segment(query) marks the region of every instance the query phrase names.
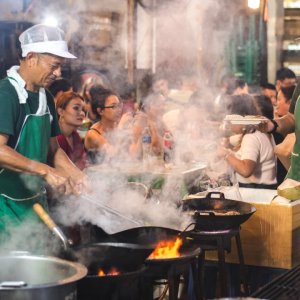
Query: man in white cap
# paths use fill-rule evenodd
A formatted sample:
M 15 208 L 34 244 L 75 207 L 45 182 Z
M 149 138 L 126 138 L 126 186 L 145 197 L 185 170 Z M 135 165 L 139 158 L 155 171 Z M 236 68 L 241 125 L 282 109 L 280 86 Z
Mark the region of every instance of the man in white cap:
M 89 179 L 78 169 L 72 163 L 58 145 L 56 136 L 60 135 L 60 131 L 52 95 L 45 89 L 61 75 L 61 69 L 65 63 L 67 58 L 77 58 L 69 53 L 64 32 L 59 28 L 40 24 L 32 27 L 21 34 L 19 39 L 21 43 L 22 55 L 20 66 L 13 66 L 7 73 L 7 77 L 0 81 L 0 245 L 9 240 L 12 229 L 26 222 L 38 223 L 39 219 L 32 209 L 33 204 L 40 203 L 44 209 L 48 208 L 44 187 L 46 182 L 55 190 L 63 194 L 80 194 L 87 191 L 89 187 Z

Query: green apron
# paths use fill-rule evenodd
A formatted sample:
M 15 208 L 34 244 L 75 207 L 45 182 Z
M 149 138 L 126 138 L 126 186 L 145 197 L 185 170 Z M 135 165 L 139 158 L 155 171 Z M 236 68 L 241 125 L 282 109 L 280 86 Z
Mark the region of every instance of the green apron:
M 32 230 L 33 236 L 39 226 L 37 224 L 42 222 L 33 210 L 32 207 L 35 203 L 39 203 L 45 210 L 48 210 L 48 206 L 44 186 L 43 188 L 44 179 L 40 177 L 23 174 L 4 169 L 0 171 L 0 248 L 12 239 L 15 239 L 14 235 L 17 231 L 21 232 L 19 226 L 25 227 L 28 226 L 27 230 Z M 28 103 L 24 104 L 19 104 L 25 106 L 26 116 L 20 133 L 19 138 L 14 150 L 26 157 L 32 160 L 45 164 L 46 162 L 49 149 L 51 134 L 51 127 L 49 107 L 48 106 L 44 115 L 36 115 L 31 113 Z M 28 237 L 27 234 L 23 234 L 25 240 L 22 244 L 22 239 L 19 235 L 21 249 L 18 250 L 24 250 L 23 245 Z
M 295 133 L 296 139 L 294 147 L 291 156 L 291 166 L 286 177 L 300 182 L 300 105 L 298 105 L 300 96 L 299 96 L 295 105 L 294 115 L 295 121 Z

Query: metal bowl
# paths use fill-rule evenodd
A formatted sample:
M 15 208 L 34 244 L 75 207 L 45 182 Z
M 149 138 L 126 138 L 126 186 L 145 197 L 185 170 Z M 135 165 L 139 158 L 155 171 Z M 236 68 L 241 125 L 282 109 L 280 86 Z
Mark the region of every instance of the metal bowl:
M 76 296 L 76 282 L 87 274 L 87 270 L 82 264 L 74 263 L 52 257 L 27 255 L 19 255 L 0 256 L 0 299 L 11 300 L 23 299 L 21 300 L 37 299 L 50 300 L 54 299 L 58 300 L 71 299 Z

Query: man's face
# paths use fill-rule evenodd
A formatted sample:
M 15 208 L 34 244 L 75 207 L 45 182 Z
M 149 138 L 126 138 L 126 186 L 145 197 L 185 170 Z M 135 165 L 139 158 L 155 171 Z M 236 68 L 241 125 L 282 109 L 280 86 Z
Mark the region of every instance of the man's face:
M 288 87 L 294 85 L 295 85 L 296 81 L 296 79 L 294 78 L 285 78 L 283 81 L 279 80 L 276 81 L 276 90 L 278 94 L 280 90 L 283 87 Z
M 168 95 L 169 90 L 168 85 L 168 80 L 164 79 L 163 79 L 156 81 L 153 85 L 153 90 L 154 92 L 158 92 L 162 94 L 165 97 L 169 96 Z
M 275 105 L 276 101 L 276 92 L 275 90 L 267 89 L 263 89 L 263 91 L 264 95 L 270 98 L 273 105 Z
M 47 88 L 48 87 L 54 82 L 57 77 L 60 77 L 61 73 L 61 69 L 64 65 L 66 61 L 66 58 L 63 58 L 55 55 L 45 54 L 38 54 L 36 57 L 36 62 L 31 69 L 33 74 L 32 75 L 33 80 L 35 85 L 41 87 Z

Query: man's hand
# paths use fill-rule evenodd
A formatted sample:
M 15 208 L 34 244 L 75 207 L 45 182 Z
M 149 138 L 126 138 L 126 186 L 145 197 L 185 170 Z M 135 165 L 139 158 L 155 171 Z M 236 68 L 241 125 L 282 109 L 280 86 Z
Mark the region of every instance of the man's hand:
M 267 121 L 262 121 L 261 123 L 257 125 L 257 129 L 263 133 L 267 133 L 273 130 L 274 128 L 274 124 L 269 120 L 265 120 Z
M 61 194 L 69 195 L 69 194 L 73 193 L 73 188 L 70 182 L 70 177 L 65 173 L 59 170 L 49 167 L 45 176 L 44 177 L 47 182 L 51 187 L 52 189 L 57 191 Z
M 91 182 L 89 178 L 82 172 L 79 172 L 76 176 L 72 176 L 71 180 L 70 180 L 73 191 L 74 194 L 78 195 L 83 194 L 87 194 L 90 192 L 91 188 Z

